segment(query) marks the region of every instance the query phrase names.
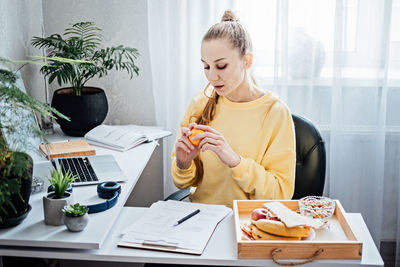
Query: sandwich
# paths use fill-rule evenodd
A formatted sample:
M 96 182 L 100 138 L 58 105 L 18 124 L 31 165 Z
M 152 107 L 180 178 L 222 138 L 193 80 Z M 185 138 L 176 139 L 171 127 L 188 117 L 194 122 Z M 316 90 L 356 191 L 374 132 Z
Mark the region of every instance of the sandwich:
M 252 224 L 251 226 L 250 224 L 250 232 L 252 239 L 257 240 L 280 240 L 293 241 L 297 241 L 301 239 L 300 237 L 291 237 L 275 235 L 262 230 L 258 227 L 256 225 Z
M 251 215 L 251 225 L 241 227 L 242 231 L 252 240 L 283 240 L 294 241 L 303 239 L 309 236 L 311 227 L 319 229 L 323 227 L 323 223 L 301 215 L 291 210 L 281 203 L 279 202 L 270 202 L 264 204 L 264 208 L 258 208 L 254 210 Z
M 280 221 L 265 219 L 261 219 L 256 221 L 252 221 L 252 226 L 254 225 L 257 229 L 270 235 L 281 237 L 286 237 L 293 238 L 299 240 L 304 237 L 308 237 L 310 231 L 310 227 L 306 226 L 297 226 L 289 228 L 282 222 Z

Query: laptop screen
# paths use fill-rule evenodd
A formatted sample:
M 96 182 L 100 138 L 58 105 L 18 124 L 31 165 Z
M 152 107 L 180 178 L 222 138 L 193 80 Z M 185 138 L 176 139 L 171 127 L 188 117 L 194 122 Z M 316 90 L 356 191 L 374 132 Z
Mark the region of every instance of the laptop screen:
M 39 127 L 35 116 L 32 110 L 21 107 L 14 103 L 7 102 L 3 99 L 0 99 L 0 120 L 2 125 L 12 125 L 13 129 L 5 128 L 2 129 L 3 135 L 10 150 L 27 152 L 29 154 L 38 153 L 38 146 L 42 139 L 38 135 Z M 16 85 L 22 92 L 26 93 L 25 87 L 20 73 L 18 71 Z

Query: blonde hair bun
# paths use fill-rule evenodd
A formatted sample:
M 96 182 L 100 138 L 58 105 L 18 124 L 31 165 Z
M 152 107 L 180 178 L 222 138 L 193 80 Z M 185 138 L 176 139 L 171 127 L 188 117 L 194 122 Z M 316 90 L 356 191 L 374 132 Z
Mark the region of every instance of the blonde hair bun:
M 238 18 L 232 10 L 226 10 L 223 15 L 221 21 L 221 22 L 230 21 L 234 22 L 238 22 L 239 20 Z

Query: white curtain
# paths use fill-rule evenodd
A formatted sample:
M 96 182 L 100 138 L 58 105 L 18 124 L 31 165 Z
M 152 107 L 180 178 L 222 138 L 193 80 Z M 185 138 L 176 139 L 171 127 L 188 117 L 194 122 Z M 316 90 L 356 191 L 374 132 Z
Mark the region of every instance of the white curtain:
M 202 1 L 164 1 L 150 0 L 148 4 L 150 45 L 153 85 L 158 123 L 176 133 L 180 121 L 191 97 L 204 88 L 206 83 L 200 61 L 200 45 L 202 37 L 210 26 L 219 21 L 226 8 L 234 9 L 252 37 L 255 62 L 253 68 L 261 88 L 274 91 L 288 104 L 292 112 L 308 118 L 319 128 L 326 142 L 328 165 L 324 195 L 340 200 L 347 212 L 361 212 L 378 247 L 381 240 L 395 241 L 400 235 L 397 230 L 398 207 L 400 148 L 400 39 L 400 1 L 362 0 L 304 0 Z M 170 179 L 170 155 L 176 137 L 172 137 L 166 143 L 164 152 L 165 196 L 176 190 Z
M 157 125 L 161 125 L 173 132 L 173 136 L 165 140 L 163 149 L 164 167 L 164 195 L 166 196 L 177 190 L 172 181 L 170 174 L 170 158 L 179 126 L 190 100 L 194 95 L 205 87 L 207 83 L 202 71 L 203 69 L 200 56 L 201 39 L 210 26 L 216 22 L 216 18 L 220 17 L 226 7 L 232 5 L 232 1 L 227 0 L 223 1 L 201 0 L 186 1 L 182 0 L 149 0 L 148 5 L 149 45 L 155 103 Z

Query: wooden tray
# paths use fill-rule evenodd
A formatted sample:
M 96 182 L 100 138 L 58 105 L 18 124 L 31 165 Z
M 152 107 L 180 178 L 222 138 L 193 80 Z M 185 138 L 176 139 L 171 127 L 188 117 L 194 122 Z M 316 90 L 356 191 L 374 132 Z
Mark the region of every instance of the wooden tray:
M 315 230 L 315 237 L 311 240 L 291 241 L 269 240 L 248 240 L 242 232 L 240 228 L 240 224 L 250 222 L 251 211 L 257 208 L 262 208 L 264 203 L 271 202 L 277 200 L 234 200 L 233 206 L 235 225 L 235 230 L 237 245 L 237 252 L 238 258 L 272 258 L 272 252 L 277 248 L 281 250 L 278 257 L 285 259 L 304 259 L 309 258 L 320 249 L 324 250 L 317 258 L 332 259 L 361 259 L 362 253 L 362 242 L 356 238 L 353 231 L 347 221 L 343 207 L 338 200 L 335 200 L 335 211 L 333 216 L 329 219 L 330 227 L 319 230 Z M 280 202 L 296 212 L 298 209 L 298 200 L 282 200 Z

